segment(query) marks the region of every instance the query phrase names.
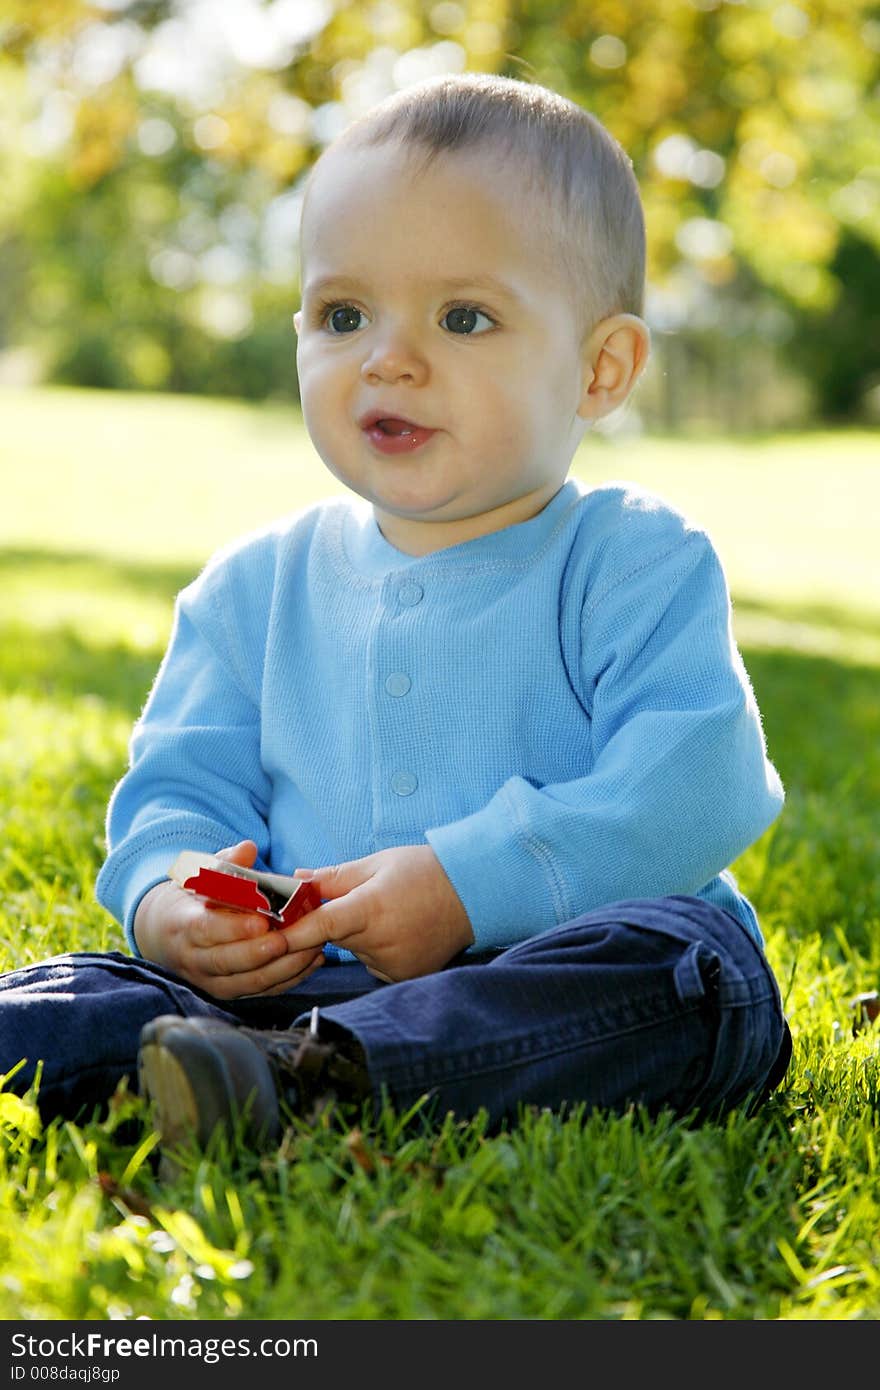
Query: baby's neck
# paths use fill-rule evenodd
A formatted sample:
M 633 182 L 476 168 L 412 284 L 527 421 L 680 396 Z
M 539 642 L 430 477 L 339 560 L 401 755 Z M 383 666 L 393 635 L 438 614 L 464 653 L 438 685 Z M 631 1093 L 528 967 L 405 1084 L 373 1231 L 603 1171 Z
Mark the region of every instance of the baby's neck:
M 374 514 L 380 530 L 387 542 L 402 553 L 412 556 L 428 555 L 491 534 L 507 527 L 527 521 L 542 511 L 559 489 L 559 484 L 555 483 L 487 512 L 456 519 L 425 520 L 399 516 L 374 506 Z

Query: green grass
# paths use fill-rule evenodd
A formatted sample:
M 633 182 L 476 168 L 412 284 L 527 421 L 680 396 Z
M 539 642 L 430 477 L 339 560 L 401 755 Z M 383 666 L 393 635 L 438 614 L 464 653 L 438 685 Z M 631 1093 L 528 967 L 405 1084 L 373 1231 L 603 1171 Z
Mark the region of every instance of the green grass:
M 760 1114 L 693 1128 L 667 1117 L 527 1113 L 501 1135 L 487 1136 L 480 1120 L 428 1122 L 419 1114 L 331 1112 L 313 1132 L 292 1120 L 280 1153 L 191 1155 L 173 1183 L 159 1182 L 149 1121 L 137 1096 L 120 1093 L 109 1113 L 41 1129 L 34 1107 L 0 1088 L 0 1319 L 876 1319 L 880 1314 L 879 1028 L 853 1035 L 850 999 L 880 984 L 880 571 L 874 531 L 880 508 L 876 435 L 855 432 L 744 441 L 596 440 L 576 461 L 584 478 L 631 478 L 662 493 L 711 529 L 733 582 L 737 630 L 789 799 L 783 817 L 735 865 L 741 883 L 758 907 L 794 1034 L 796 1056 L 787 1085 Z M 66 950 L 119 946 L 119 930 L 92 899 L 108 793 L 124 765 L 127 738 L 165 644 L 173 597 L 215 546 L 278 512 L 338 490 L 315 459 L 293 409 L 46 390 L 0 395 L 3 498 L 0 531 L 0 970 Z

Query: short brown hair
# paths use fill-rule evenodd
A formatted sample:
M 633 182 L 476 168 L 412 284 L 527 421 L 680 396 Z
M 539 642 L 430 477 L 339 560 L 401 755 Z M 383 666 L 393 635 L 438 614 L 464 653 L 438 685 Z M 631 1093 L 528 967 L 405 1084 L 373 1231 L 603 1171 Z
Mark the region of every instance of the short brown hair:
M 645 273 L 645 223 L 640 194 L 629 157 L 598 119 L 575 103 L 539 85 L 495 75 L 471 73 L 432 78 L 394 93 L 351 123 L 333 145 L 374 145 L 395 141 L 425 150 L 426 163 L 441 153 L 495 145 L 500 155 L 514 156 L 516 173 L 525 175 L 550 204 L 559 241 L 559 255 L 572 280 L 586 332 L 601 319 L 615 313 L 643 314 Z

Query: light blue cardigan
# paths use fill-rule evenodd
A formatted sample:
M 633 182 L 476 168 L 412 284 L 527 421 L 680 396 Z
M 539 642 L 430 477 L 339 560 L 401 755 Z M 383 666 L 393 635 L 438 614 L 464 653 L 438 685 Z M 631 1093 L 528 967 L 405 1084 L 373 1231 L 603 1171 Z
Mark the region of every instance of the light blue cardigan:
M 625 483 L 588 490 L 570 479 L 539 515 L 526 522 L 421 558 L 404 555 L 385 541 L 367 504 L 343 499 L 321 502 L 228 547 L 179 595 L 170 644 L 131 740 L 130 767 L 113 792 L 107 822 L 109 853 L 97 879 L 97 898 L 124 926 L 133 951 L 132 920 L 138 902 L 184 847 L 209 852 L 249 837 L 260 847 L 258 865 L 281 872 L 342 862 L 394 845 L 430 842 L 469 914 L 478 949 L 514 943 L 616 899 L 695 893 L 736 915 L 761 943 L 758 921 L 727 866 L 774 821 L 784 803 L 781 782 L 766 753 L 759 713 L 733 637 L 726 579 L 709 538 L 661 500 Z

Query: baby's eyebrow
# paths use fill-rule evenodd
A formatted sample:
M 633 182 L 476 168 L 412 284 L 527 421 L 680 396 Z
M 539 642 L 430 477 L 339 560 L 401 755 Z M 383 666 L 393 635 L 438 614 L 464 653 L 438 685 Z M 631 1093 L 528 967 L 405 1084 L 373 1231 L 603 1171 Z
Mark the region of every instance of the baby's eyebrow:
M 313 281 L 306 281 L 303 285 L 303 294 L 320 294 L 332 289 L 341 292 L 356 289 L 359 285 L 358 281 L 350 277 L 332 275 L 322 277 Z
M 445 293 L 486 292 L 519 302 L 521 297 L 512 286 L 503 280 L 491 274 L 481 274 L 471 277 L 455 277 L 435 280 L 433 284 Z M 303 294 L 319 295 L 331 290 L 339 293 L 354 292 L 363 286 L 363 282 L 353 277 L 348 276 L 326 275 L 303 285 Z
M 519 301 L 520 297 L 511 285 L 495 276 L 489 274 L 472 277 L 458 277 L 437 282 L 446 290 L 450 292 L 462 292 L 466 290 L 482 290 L 511 299 Z

